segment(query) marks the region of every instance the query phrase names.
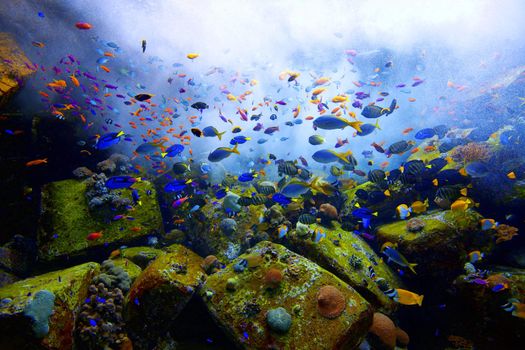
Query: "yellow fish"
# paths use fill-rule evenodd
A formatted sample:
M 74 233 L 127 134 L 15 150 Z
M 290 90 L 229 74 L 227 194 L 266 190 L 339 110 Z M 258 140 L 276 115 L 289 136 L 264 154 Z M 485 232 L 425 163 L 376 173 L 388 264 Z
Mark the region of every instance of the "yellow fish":
M 422 304 L 423 299 L 424 295 L 419 295 L 415 293 L 402 289 L 396 289 L 397 293 L 397 300 L 400 304 L 407 305 L 417 305 L 421 306 Z
M 516 176 L 514 172 L 511 172 L 507 174 L 507 177 L 512 180 L 516 179 Z
M 186 58 L 187 56 L 187 58 L 192 60 L 200 56 L 198 53 L 190 53 L 188 54 L 187 54 Z
M 349 99 L 348 98 L 346 95 L 339 95 L 335 96 L 332 100 L 332 102 L 336 103 L 345 102 Z
M 231 94 L 229 94 L 226 96 L 229 101 L 236 101 L 237 99 L 234 95 L 230 93 Z
M 417 214 L 423 213 L 427 210 L 429 206 L 428 201 L 428 197 L 424 202 L 418 201 L 415 202 L 411 204 L 412 213 Z
M 326 88 L 317 88 L 313 90 L 312 93 L 313 96 L 316 96 L 324 92 L 325 90 L 326 92 Z

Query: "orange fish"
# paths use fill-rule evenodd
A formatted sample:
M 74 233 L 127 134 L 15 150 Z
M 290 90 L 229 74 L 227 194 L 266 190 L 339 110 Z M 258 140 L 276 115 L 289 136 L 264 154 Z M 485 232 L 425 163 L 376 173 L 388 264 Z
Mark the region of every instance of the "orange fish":
M 411 97 L 407 99 L 409 100 L 407 101 L 411 102 L 415 102 L 417 100 L 415 98 Z
M 110 254 L 109 258 L 112 259 L 121 255 L 121 251 L 118 249 L 114 250 L 110 253 Z
M 412 154 L 417 153 L 419 150 L 419 148 L 417 147 L 413 149 L 409 152 Z
M 109 73 L 110 71 L 111 70 L 107 67 L 103 65 L 98 66 L 106 72 Z
M 401 134 L 406 135 L 415 129 L 412 128 L 410 127 L 405 129 L 401 132 L 403 133 Z
M 39 95 L 43 96 L 41 97 L 49 98 L 49 95 L 46 93 L 42 91 L 37 92 L 39 93 Z
M 112 53 L 110 52 L 104 52 L 104 56 L 109 57 L 114 57 L 116 56 Z
M 436 147 L 434 146 L 426 146 L 424 149 L 425 152 L 427 153 L 432 152 L 436 150 Z
M 384 169 L 385 168 L 389 165 L 389 162 L 387 161 L 384 162 L 379 165 L 379 166 Z
M 507 177 L 512 180 L 515 180 L 516 178 L 516 176 L 514 172 L 511 172 L 507 174 Z
M 80 84 L 77 78 L 72 74 L 70 77 L 71 80 L 73 84 L 77 87 L 81 86 L 80 85 Z
M 307 120 L 312 120 L 315 118 L 312 116 L 308 116 L 304 119 Z
M 103 236 L 102 231 L 98 231 L 100 232 L 94 232 L 87 235 L 86 239 L 90 241 L 96 240 L 102 238 Z
M 138 232 L 142 230 L 142 228 L 140 227 L 133 227 L 129 229 L 134 232 Z
M 43 164 L 47 164 L 48 160 L 48 158 L 43 158 L 45 159 L 38 159 L 30 161 L 26 163 L 26 166 L 34 166 Z

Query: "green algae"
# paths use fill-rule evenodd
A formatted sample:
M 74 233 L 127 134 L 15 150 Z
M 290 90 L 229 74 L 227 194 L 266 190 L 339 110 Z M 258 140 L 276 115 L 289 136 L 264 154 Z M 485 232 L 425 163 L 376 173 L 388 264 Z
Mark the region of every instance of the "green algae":
M 111 260 L 117 268 L 118 267 L 119 267 L 123 269 L 129 276 L 132 282 L 139 276 L 143 269 L 131 261 L 125 258 L 117 258 Z
M 271 346 L 286 349 L 328 349 L 342 347 L 352 348 L 358 345 L 366 334 L 370 325 L 372 314 L 370 304 L 342 280 L 309 260 L 288 250 L 280 245 L 265 241 L 259 243 L 245 254 L 240 256 L 224 269 L 208 277 L 202 289 L 201 294 L 205 300 L 212 315 L 228 335 L 243 349 L 264 348 Z M 333 285 L 344 294 L 346 302 L 345 310 L 338 318 L 328 319 L 321 316 L 317 308 L 317 294 L 320 288 L 326 285 Z M 282 334 L 271 331 L 266 321 L 266 311 L 282 306 L 292 317 L 292 325 L 287 333 Z M 261 264 L 238 273 L 233 272 L 233 265 L 249 255 L 258 255 L 263 258 Z M 282 270 L 284 277 L 277 288 L 268 288 L 264 281 L 264 277 L 271 268 Z M 233 291 L 227 289 L 228 279 L 235 278 L 238 282 L 238 287 Z
M 90 211 L 85 194 L 86 190 L 85 182 L 77 180 L 63 180 L 45 185 L 42 192 L 42 206 L 43 212 L 40 224 L 38 239 L 40 248 L 40 257 L 44 260 L 51 260 L 63 256 L 75 256 L 83 254 L 88 250 L 110 244 L 117 245 L 141 238 L 147 235 L 162 232 L 162 220 L 159 207 L 156 198 L 156 193 L 152 185 L 146 181 L 136 183 L 133 188 L 137 189 L 141 198 L 142 205 L 136 207 L 124 214 L 134 217 L 133 221 L 124 219 L 107 222 L 101 219 Z M 85 239 L 90 233 L 102 231 L 103 237 L 92 241 Z M 121 190 L 122 196 L 131 200 L 131 190 Z M 151 191 L 150 196 L 145 193 Z

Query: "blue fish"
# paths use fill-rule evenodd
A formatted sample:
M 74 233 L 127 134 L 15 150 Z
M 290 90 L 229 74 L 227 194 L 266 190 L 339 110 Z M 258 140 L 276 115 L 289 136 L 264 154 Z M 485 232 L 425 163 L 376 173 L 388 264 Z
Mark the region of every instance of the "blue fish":
M 356 132 L 356 135 L 361 136 L 365 136 L 370 134 L 376 129 L 377 129 L 381 130 L 378 124 L 378 120 L 375 124 L 365 124 L 361 125 L 361 131 Z
M 436 130 L 435 132 L 434 128 L 427 128 L 420 130 L 416 133 L 414 137 L 417 139 L 421 140 L 423 139 L 430 138 L 436 135 Z
M 230 142 L 231 145 L 242 144 L 243 144 L 251 139 L 251 138 L 243 136 L 235 136 Z
M 252 181 L 256 176 L 257 178 L 257 173 L 249 172 L 251 173 L 244 173 L 238 177 L 238 181 L 243 182 L 247 182 Z
M 171 146 L 164 152 L 162 153 L 161 154 L 163 158 L 167 156 L 168 157 L 174 157 L 181 153 L 184 149 L 184 146 L 180 144 L 176 144 Z
M 138 182 L 142 179 L 138 178 L 135 178 L 130 176 L 114 176 L 110 178 L 105 182 L 105 186 L 110 189 L 120 189 L 127 188 L 131 187 L 134 183 Z
M 124 134 L 124 133 L 125 132 L 122 131 L 118 132 L 114 132 L 106 134 L 98 138 L 95 148 L 99 150 L 103 150 L 108 148 L 114 145 L 119 143 L 121 138 Z
M 272 196 L 272 200 L 277 203 L 283 205 L 281 206 L 285 206 L 291 203 L 292 200 L 284 195 L 280 193 L 276 193 Z
M 188 183 L 188 181 L 180 180 L 175 180 L 170 182 L 164 186 L 164 191 L 169 193 L 172 192 L 179 192 L 185 189 Z
M 133 189 L 132 192 L 132 197 L 134 204 L 142 205 L 141 201 L 140 200 L 140 196 L 137 189 Z

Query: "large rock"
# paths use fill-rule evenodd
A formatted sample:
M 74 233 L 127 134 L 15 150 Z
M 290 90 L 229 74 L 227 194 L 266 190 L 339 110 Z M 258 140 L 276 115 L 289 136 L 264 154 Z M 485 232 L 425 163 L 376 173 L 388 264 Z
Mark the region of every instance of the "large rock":
M 0 289 L 0 331 L 0 349 L 27 348 L 27 344 L 32 344 L 36 347 L 48 349 L 71 349 L 73 345 L 73 334 L 76 310 L 84 301 L 87 295 L 88 287 L 92 279 L 99 271 L 99 264 L 90 262 L 66 269 L 48 273 L 16 282 Z M 33 327 L 37 327 L 37 322 L 24 315 L 24 311 L 32 303 L 36 293 L 43 290 L 50 292 L 54 295 L 54 302 L 53 313 L 48 321 L 49 331 L 43 338 L 37 338 Z M 45 324 L 45 319 L 40 319 L 40 323 Z
M 127 297 L 126 319 L 130 334 L 138 348 L 149 348 L 168 332 L 174 321 L 181 311 L 201 285 L 205 278 L 205 274 L 201 266 L 203 259 L 183 246 L 175 245 L 170 247 L 170 252 L 161 254 L 140 274 L 132 285 Z
M 420 232 L 410 232 L 407 228 L 407 221 L 401 220 L 378 227 L 376 236 L 381 243 L 389 242 L 398 244 L 398 250 L 406 257 L 409 262 L 418 264 L 416 270 L 418 275 L 430 275 L 434 276 L 446 274 L 462 268 L 467 259 L 467 254 L 474 250 L 480 250 L 488 254 L 494 245 L 494 240 L 491 231 L 481 231 L 480 226 L 481 215 L 470 209 L 464 212 L 442 211 L 416 217 L 425 225 Z
M 127 259 L 131 261 L 142 268 L 142 269 L 146 268 L 149 263 L 157 258 L 158 255 L 162 254 L 162 250 L 150 247 L 144 246 L 139 246 L 137 247 L 132 247 L 121 249 L 120 252 L 121 257 Z
M 379 258 L 363 239 L 353 233 L 342 230 L 337 222 L 332 229 L 314 224 L 309 229 L 315 232 L 320 230 L 327 236 L 316 244 L 311 238 L 313 234 L 301 238 L 294 230 L 289 236 L 290 245 L 292 250 L 310 259 L 329 271 L 333 273 L 346 282 L 355 289 L 366 299 L 376 307 L 390 313 L 396 309 L 397 304 L 380 290 L 375 281 L 371 278 L 369 270 L 371 266 L 375 273 L 375 278 L 384 278 L 391 288 L 400 288 L 400 281 L 385 262 Z
M 48 261 L 60 258 L 83 258 L 89 253 L 98 252 L 107 254 L 112 250 L 122 245 L 126 245 L 143 240 L 150 234 L 157 234 L 162 231 L 162 220 L 154 187 L 147 181 L 138 182 L 132 187 L 138 190 L 142 202 L 142 206 L 136 206 L 133 211 L 128 211 L 126 215 L 132 216 L 134 220 L 119 219 L 121 220 L 102 219 L 94 214 L 89 208 L 85 194 L 86 190 L 86 183 L 78 180 L 64 180 L 47 184 L 42 189 L 42 214 L 38 236 L 41 260 Z M 86 240 L 90 233 L 102 231 L 103 237 L 96 240 Z M 121 196 L 131 200 L 131 190 L 121 190 Z M 120 213 L 114 212 L 112 216 Z
M 34 69 L 30 68 L 32 64 L 11 36 L 7 33 L 0 33 L 0 107 L 3 107 L 8 101 L 12 95 L 20 89 L 22 81 L 30 75 L 34 73 Z
M 290 349 L 329 349 L 354 348 L 361 342 L 367 332 L 372 320 L 372 312 L 370 304 L 342 280 L 309 260 L 288 250 L 283 246 L 265 241 L 258 244 L 236 259 L 224 269 L 210 276 L 203 287 L 201 293 L 214 319 L 237 344 L 241 349 L 265 349 L 269 348 Z M 320 294 L 320 289 L 326 286 L 332 286 L 325 289 Z M 243 262 L 247 266 L 241 273 Z M 318 308 L 318 295 L 322 306 Z

